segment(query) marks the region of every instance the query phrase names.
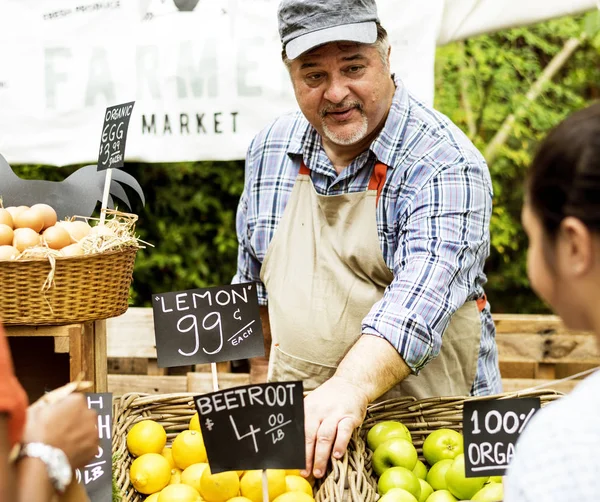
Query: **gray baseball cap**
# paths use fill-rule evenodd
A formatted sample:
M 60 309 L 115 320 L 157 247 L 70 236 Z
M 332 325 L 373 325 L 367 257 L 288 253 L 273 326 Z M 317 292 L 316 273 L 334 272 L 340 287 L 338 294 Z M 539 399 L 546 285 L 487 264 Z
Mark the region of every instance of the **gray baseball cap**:
M 282 0 L 278 9 L 279 31 L 281 40 L 289 59 L 295 59 L 303 53 L 320 45 L 336 41 L 347 41 L 370 44 L 375 42 L 377 38 L 377 26 L 378 18 L 376 5 L 374 0 Z

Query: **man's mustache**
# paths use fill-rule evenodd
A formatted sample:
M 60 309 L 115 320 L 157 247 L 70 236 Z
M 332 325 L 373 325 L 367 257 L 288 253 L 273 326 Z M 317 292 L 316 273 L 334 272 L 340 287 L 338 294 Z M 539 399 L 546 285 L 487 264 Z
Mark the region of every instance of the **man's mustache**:
M 349 101 L 344 103 L 326 105 L 325 107 L 320 110 L 320 115 L 323 119 L 328 113 L 335 112 L 342 110 L 347 110 L 353 108 L 355 108 L 362 112 L 362 104 L 358 101 Z

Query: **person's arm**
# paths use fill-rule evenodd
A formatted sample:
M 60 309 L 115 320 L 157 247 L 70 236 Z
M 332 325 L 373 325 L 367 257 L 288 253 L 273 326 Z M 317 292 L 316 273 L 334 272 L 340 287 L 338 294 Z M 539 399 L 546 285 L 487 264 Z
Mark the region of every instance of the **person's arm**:
M 7 414 L 3 413 L 0 413 L 0 502 L 6 502 L 15 500 L 14 483 L 14 478 L 12 469 L 9 464 L 10 445 L 9 440 L 8 422 L 9 418 Z
M 84 395 L 79 393 L 74 393 L 54 403 L 50 404 L 30 407 L 25 431 L 23 437 L 23 443 L 30 443 L 39 442 L 62 450 L 65 454 L 72 469 L 81 468 L 97 454 L 99 441 L 97 429 L 98 417 L 96 411 L 88 409 Z M 18 460 L 16 464 L 16 496 L 12 500 L 19 502 L 50 502 L 56 494 L 55 490 L 50 480 L 45 463 L 41 459 L 24 457 Z
M 364 419 L 367 405 L 412 373 L 416 374 L 440 352 L 443 334 L 453 314 L 466 300 L 481 271 L 489 247 L 489 222 L 491 210 L 491 187 L 485 162 L 472 160 L 471 164 L 464 161 L 443 168 L 417 191 L 409 215 L 401 230 L 394 265 L 394 279 L 381 300 L 375 304 L 363 322 L 362 335 L 344 358 L 334 376 L 305 399 L 305 417 L 307 471 L 312 467 L 315 477 L 323 476 L 333 445 L 335 457 L 341 457 L 354 430 Z
M 245 186 L 238 205 L 236 215 L 236 229 L 238 244 L 237 270 L 232 282 L 232 284 L 250 282 L 256 282 L 260 314 L 264 337 L 265 355 L 249 359 L 251 383 L 262 383 L 266 382 L 269 355 L 271 343 L 270 328 L 267 304 L 267 296 L 266 289 L 260 279 L 261 264 L 255 255 L 249 238 L 248 217 L 249 205 L 251 204 L 250 196 L 254 173 L 253 164 L 253 144 L 251 144 L 247 153 L 245 167 Z

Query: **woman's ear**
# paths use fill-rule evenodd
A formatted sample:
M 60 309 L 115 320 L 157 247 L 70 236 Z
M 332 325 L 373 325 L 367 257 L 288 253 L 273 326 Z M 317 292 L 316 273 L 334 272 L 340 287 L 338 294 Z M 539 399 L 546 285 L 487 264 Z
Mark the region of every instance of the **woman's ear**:
M 584 275 L 590 271 L 594 265 L 595 254 L 594 251 L 594 239 L 588 227 L 580 220 L 574 217 L 566 217 L 561 221 L 559 232 L 557 246 L 557 264 L 561 272 L 573 278 L 578 278 Z

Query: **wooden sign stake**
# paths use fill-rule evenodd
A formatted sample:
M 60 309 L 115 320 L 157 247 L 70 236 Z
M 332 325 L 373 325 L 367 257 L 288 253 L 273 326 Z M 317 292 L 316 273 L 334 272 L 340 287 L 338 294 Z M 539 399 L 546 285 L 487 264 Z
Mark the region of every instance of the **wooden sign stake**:
M 269 502 L 268 481 L 267 474 L 267 470 L 263 468 L 262 475 L 262 486 L 263 498 L 263 502 Z
M 112 169 L 106 169 L 106 173 L 105 180 L 100 216 L 100 220 L 99 224 L 104 226 L 105 218 L 105 214 L 108 202 L 108 198 L 110 193 L 110 189 L 112 177 Z
M 217 366 L 215 362 L 211 363 L 211 368 L 213 384 L 213 391 L 217 391 L 219 390 L 218 381 L 218 377 Z

